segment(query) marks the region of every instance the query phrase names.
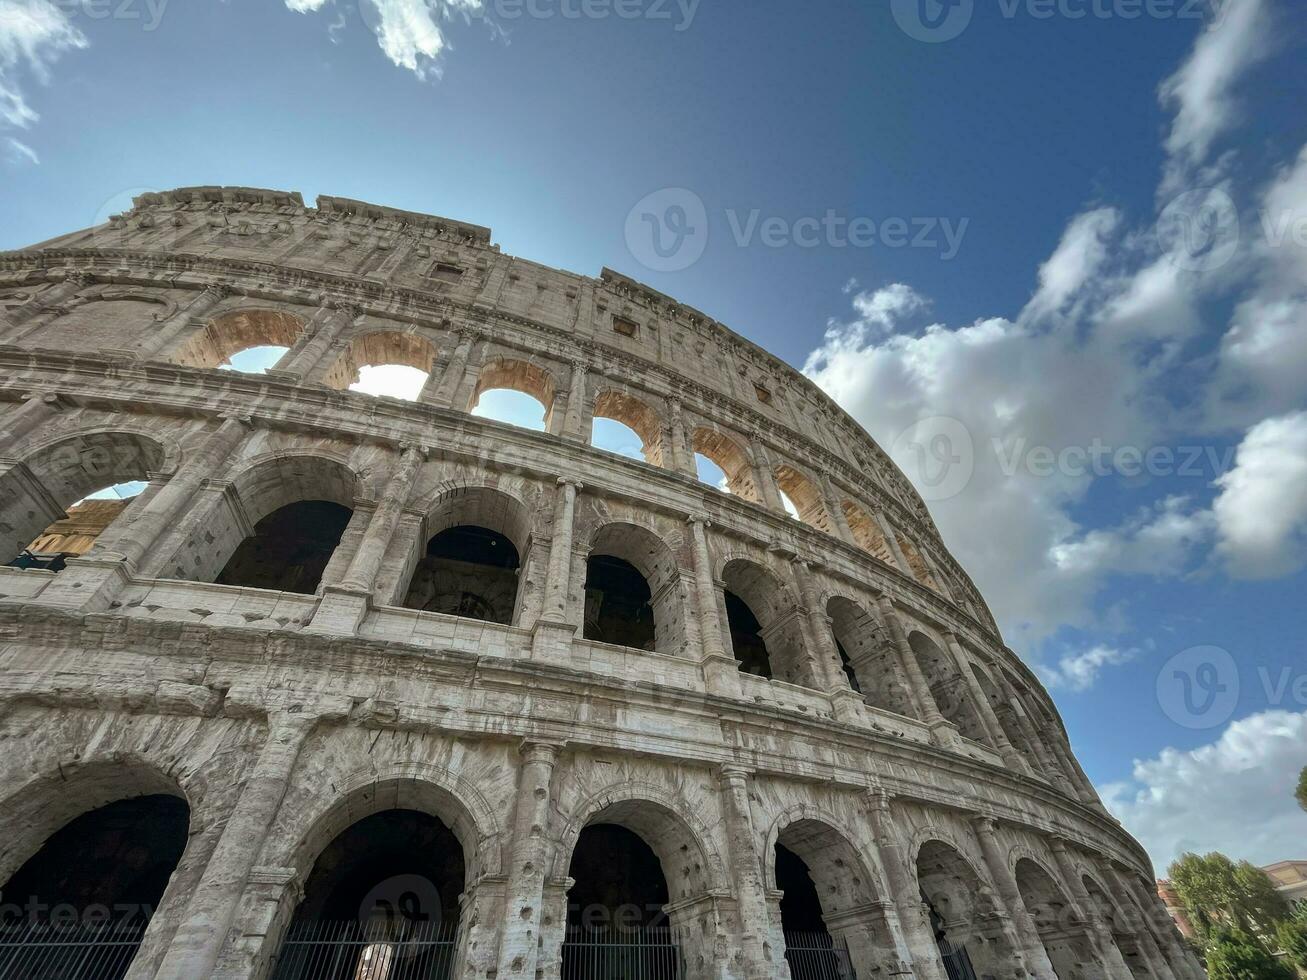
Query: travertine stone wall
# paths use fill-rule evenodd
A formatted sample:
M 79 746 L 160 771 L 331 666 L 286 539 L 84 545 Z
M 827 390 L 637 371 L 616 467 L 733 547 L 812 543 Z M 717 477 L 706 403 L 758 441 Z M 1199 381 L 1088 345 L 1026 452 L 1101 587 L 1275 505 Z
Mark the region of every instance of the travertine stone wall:
M 1055 708 L 1034 675 L 1004 646 L 981 596 L 944 546 L 921 501 L 881 449 L 807 379 L 710 318 L 608 269 L 591 279 L 502 254 L 485 228 L 353 201 L 241 188 L 193 188 L 145 196 L 107 224 L 0 258 L 0 543 L 13 555 L 88 492 L 132 478 L 149 485 L 65 571 L 0 569 L 0 881 L 73 817 L 125 796 L 168 792 L 190 805 L 191 839 L 130 971 L 130 977 L 268 977 L 317 854 L 359 818 L 399 806 L 439 816 L 463 846 L 466 874 L 455 975 L 468 978 L 558 978 L 571 850 L 586 825 L 615 822 L 637 833 L 661 860 L 687 979 L 788 977 L 774 866 L 778 842 L 808 863 L 830 933 L 847 945 L 858 976 L 944 977 L 923 892 L 954 936 L 971 936 L 1001 976 L 1187 979 L 1201 975 L 1151 894 L 1147 855 L 1106 813 L 1073 756 Z M 401 607 L 431 536 L 469 522 L 503 533 L 522 557 L 511 624 L 498 625 Z M 212 581 L 262 517 L 301 499 L 333 501 L 353 514 L 313 596 L 215 585 Z M 625 558 L 650 582 L 656 626 L 653 651 L 584 639 L 586 558 L 593 553 Z M 735 668 L 723 596 L 729 587 L 759 616 L 777 676 L 770 682 Z M 524 431 L 468 414 L 484 390 L 525 390 L 547 406 L 546 432 Z M 401 363 L 430 373 L 415 402 L 348 391 L 362 365 Z M 589 446 L 593 417 L 625 421 L 645 443 L 643 464 Z M 289 348 L 266 376 L 219 369 L 235 352 L 260 343 Z M 694 452 L 711 456 L 729 476 L 731 495 L 695 480 Z

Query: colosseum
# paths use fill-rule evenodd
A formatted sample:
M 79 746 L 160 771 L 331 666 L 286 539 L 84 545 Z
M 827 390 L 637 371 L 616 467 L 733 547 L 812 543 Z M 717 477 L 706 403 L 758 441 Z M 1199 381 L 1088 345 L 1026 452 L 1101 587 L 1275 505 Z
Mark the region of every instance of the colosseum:
M 981 595 L 945 547 L 921 499 L 879 446 L 805 377 L 706 315 L 606 268 L 594 279 L 502 254 L 487 228 L 350 200 L 257 189 L 205 187 L 146 194 L 104 224 L 0 257 L 0 535 L 0 739 L 0 977 L 333 980 L 872 980 L 886 976 L 924 980 L 1194 980 L 1204 975 L 1156 898 L 1148 855 L 1105 810 L 1072 754 L 1058 712 L 1034 675 L 1003 642 Z M 485 394 L 506 389 L 533 397 L 544 409 L 540 428 L 511 425 L 475 412 Z M 384 364 L 422 372 L 413 399 L 356 391 L 362 372 Z M 642 459 L 594 446 L 595 419 L 633 429 Z M 264 373 L 232 369 L 249 349 L 276 349 Z

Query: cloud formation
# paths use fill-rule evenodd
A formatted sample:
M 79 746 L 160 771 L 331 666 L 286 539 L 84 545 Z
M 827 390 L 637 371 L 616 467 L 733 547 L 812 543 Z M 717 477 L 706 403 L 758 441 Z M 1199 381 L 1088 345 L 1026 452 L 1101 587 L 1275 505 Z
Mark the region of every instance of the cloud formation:
M 23 88 L 24 76 L 29 75 L 41 83 L 48 83 L 50 66 L 66 51 L 88 47 L 88 41 L 73 24 L 65 12 L 48 0 L 0 0 L 0 128 L 27 128 L 39 119 L 39 115 L 28 101 Z
M 1307 411 L 1263 420 L 1249 430 L 1239 447 L 1235 467 L 1216 481 L 1222 490 L 1212 506 L 1220 533 L 1218 549 L 1232 574 L 1245 578 L 1270 578 L 1294 572 L 1307 564 Z
M 1121 650 L 1107 646 L 1099 645 L 1082 652 L 1062 656 L 1055 665 L 1044 665 L 1038 671 L 1043 681 L 1051 688 L 1061 688 L 1076 692 L 1086 691 L 1093 686 L 1104 668 L 1123 664 L 1134 658 L 1134 652 Z

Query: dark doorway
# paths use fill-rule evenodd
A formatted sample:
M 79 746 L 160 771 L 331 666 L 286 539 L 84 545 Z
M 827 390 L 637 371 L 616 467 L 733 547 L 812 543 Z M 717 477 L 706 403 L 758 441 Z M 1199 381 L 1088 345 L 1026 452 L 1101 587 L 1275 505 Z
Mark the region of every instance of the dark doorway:
M 214 581 L 218 584 L 273 590 L 311 595 L 317 590 L 322 576 L 352 516 L 352 510 L 334 502 L 316 500 L 291 503 L 268 514 L 255 525 L 255 534 L 243 540 Z
M 444 530 L 430 539 L 424 556 L 417 564 L 403 605 L 407 608 L 441 613 L 507 625 L 512 623 L 516 604 L 520 559 L 516 546 L 502 534 L 480 526 L 464 525 Z
M 727 589 L 724 594 L 726 612 L 734 656 L 739 663 L 741 672 L 767 678 L 772 676 L 767 646 L 761 635 L 761 624 L 746 602 Z
M 975 972 L 965 945 L 953 943 L 949 938 L 942 918 L 923 891 L 922 898 L 928 908 L 932 931 L 947 975 L 950 980 L 978 980 Z
M 852 980 L 853 975 L 847 951 L 842 945 L 837 946 L 826 925 L 819 895 L 806 861 L 778 842 L 775 846 L 775 873 L 777 886 L 783 893 L 780 903 L 781 921 L 786 944 L 786 958 L 793 980 Z
M 0 938 L 5 952 L 0 957 L 0 977 L 28 980 L 116 980 L 125 974 L 187 843 L 189 808 L 182 799 L 168 795 L 149 795 L 112 803 L 77 817 L 58 831 L 4 884 Z
M 669 901 L 668 888 L 659 859 L 640 836 L 616 824 L 595 824 L 580 832 L 568 874 L 575 882 L 568 894 L 566 939 L 563 948 L 563 980 L 677 980 L 680 976 L 680 954 L 673 941 L 663 908 Z
M 585 608 L 584 639 L 647 650 L 655 649 L 655 624 L 651 590 L 644 576 L 630 563 L 620 558 L 604 555 L 592 555 L 587 563 L 587 577 L 585 585 Z
M 338 835 L 318 856 L 277 961 L 275 977 L 280 980 L 384 980 L 403 977 L 415 980 L 447 980 L 451 975 L 459 918 L 459 896 L 464 886 L 464 861 L 461 843 L 438 818 L 418 811 L 397 809 L 366 816 Z

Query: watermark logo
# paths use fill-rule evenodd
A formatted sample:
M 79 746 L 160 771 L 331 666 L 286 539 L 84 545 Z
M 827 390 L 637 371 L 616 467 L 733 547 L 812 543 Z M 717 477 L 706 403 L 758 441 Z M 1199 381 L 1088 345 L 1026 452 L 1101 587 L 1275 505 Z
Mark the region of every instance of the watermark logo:
M 1195 646 L 1182 651 L 1168 660 L 1158 675 L 1156 692 L 1159 705 L 1170 720 L 1185 728 L 1199 730 L 1217 727 L 1229 720 L 1236 708 L 1240 692 L 1240 679 L 1236 663 L 1229 652 L 1217 646 Z
M 911 38 L 928 43 L 941 43 L 955 39 L 969 26 L 974 12 L 974 0 L 891 0 L 892 15 L 901 30 Z
M 1226 192 L 1218 188 L 1198 188 L 1181 193 L 1164 208 L 1157 221 L 1156 232 L 1158 243 L 1174 264 L 1184 270 L 1198 272 L 1215 270 L 1227 264 L 1236 254 L 1240 239 L 1240 217 L 1234 202 Z
M 645 267 L 657 272 L 677 272 L 689 268 L 703 255 L 708 243 L 708 219 L 704 202 L 697 194 L 685 188 L 666 188 L 644 196 L 628 213 L 625 224 L 625 241 L 632 256 Z
M 960 420 L 946 416 L 932 416 L 918 421 L 898 435 L 891 445 L 890 454 L 907 473 L 925 501 L 934 502 L 950 499 L 963 491 L 969 483 L 974 472 L 975 460 L 974 444 L 969 430 Z

